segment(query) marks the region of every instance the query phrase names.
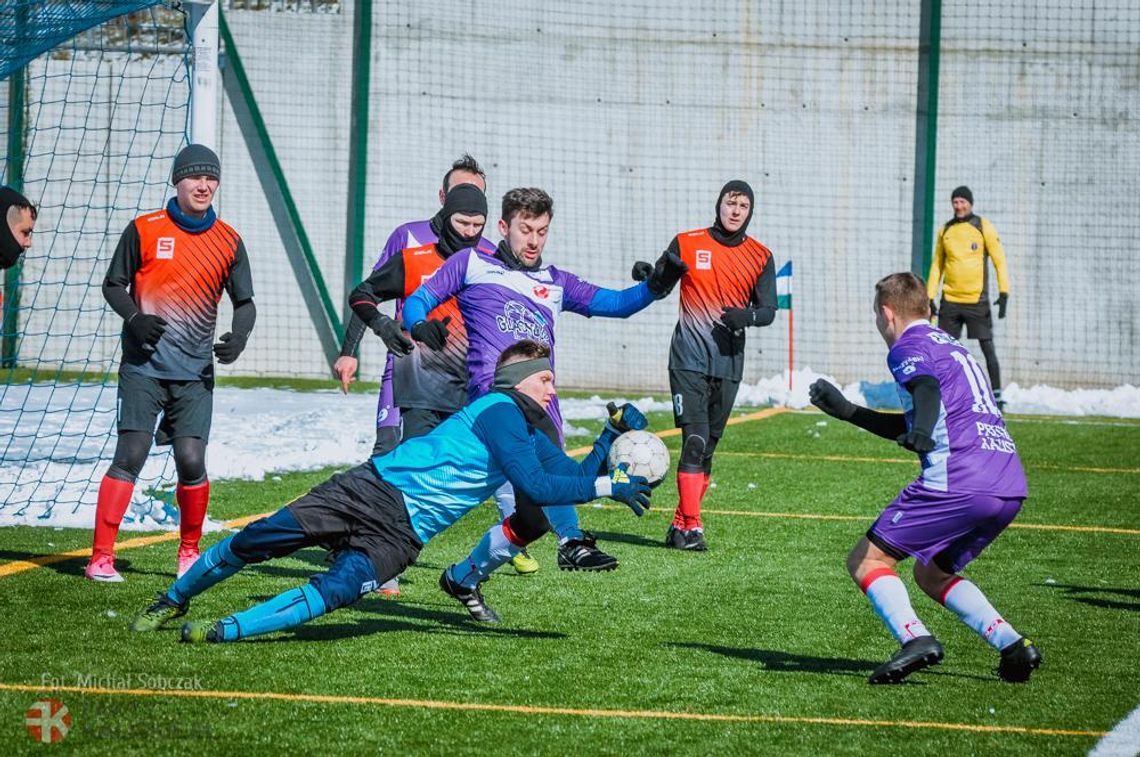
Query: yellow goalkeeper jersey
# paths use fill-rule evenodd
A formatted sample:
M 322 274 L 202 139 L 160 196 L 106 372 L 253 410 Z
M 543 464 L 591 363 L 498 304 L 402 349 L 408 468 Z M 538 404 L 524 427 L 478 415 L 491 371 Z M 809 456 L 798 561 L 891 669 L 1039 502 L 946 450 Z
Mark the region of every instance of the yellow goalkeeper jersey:
M 975 304 L 988 297 L 988 277 L 987 258 L 991 259 L 996 272 L 999 293 L 1009 293 L 1009 284 L 1005 253 L 996 229 L 987 219 L 975 214 L 963 219 L 952 219 L 939 230 L 927 283 L 929 299 L 936 300 L 941 283 L 944 300 L 961 304 Z

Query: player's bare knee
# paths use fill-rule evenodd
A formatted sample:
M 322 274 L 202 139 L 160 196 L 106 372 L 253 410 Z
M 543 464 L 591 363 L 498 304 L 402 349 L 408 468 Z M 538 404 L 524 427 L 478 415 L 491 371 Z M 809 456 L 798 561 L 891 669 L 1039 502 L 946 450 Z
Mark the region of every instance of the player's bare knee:
M 948 574 L 940 568 L 932 561 L 926 564 L 916 561 L 913 570 L 913 575 L 916 583 L 924 593 L 933 599 L 940 602 L 946 587 L 950 581 L 954 578 L 954 574 Z

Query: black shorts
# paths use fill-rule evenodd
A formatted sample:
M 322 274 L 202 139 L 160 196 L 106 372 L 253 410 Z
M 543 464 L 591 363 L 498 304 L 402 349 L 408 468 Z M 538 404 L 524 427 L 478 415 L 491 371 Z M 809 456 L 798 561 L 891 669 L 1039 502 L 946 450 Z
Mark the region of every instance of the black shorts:
M 141 431 L 154 434 L 155 444 L 168 445 L 176 437 L 196 437 L 208 442 L 212 419 L 212 379 L 180 380 L 159 379 L 131 371 L 119 373 L 117 396 L 117 429 L 120 433 L 126 431 Z M 161 420 L 156 423 L 161 413 Z
M 423 546 L 414 532 L 400 491 L 380 478 L 369 461 L 330 478 L 287 507 L 304 531 L 323 547 L 332 550 L 352 549 L 364 553 L 373 564 L 378 580 L 382 582 L 398 575 L 414 562 Z
M 731 413 L 741 381 L 710 376 L 694 371 L 670 369 L 669 375 L 675 423 L 677 427 L 693 424 L 708 424 L 711 436 L 720 438 Z
M 453 413 L 423 408 L 408 408 L 400 407 L 401 425 L 400 441 L 427 435 Z
M 965 324 L 968 338 L 980 340 L 992 339 L 993 333 L 993 322 L 991 308 L 987 298 L 975 304 L 954 303 L 943 299 L 938 313 L 938 327 L 956 339 L 960 338 L 963 323 Z

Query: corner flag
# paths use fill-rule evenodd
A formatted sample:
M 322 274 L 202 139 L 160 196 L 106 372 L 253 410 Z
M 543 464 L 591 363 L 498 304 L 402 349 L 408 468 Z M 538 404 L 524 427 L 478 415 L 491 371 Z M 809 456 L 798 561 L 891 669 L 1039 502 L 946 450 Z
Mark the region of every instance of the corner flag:
M 792 307 L 792 277 L 793 273 L 792 262 L 788 261 L 781 268 L 776 275 L 777 307 L 780 309 L 786 309 L 790 310 Z

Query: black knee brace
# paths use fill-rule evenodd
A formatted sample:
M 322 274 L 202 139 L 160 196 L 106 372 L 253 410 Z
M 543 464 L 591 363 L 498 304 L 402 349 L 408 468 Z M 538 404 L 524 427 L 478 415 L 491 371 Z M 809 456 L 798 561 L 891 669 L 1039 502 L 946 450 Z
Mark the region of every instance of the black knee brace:
M 190 486 L 202 483 L 207 477 L 205 463 L 205 456 L 206 444 L 204 440 L 196 437 L 176 437 L 172 442 L 174 458 L 179 482 L 184 485 Z
M 125 431 L 119 433 L 113 461 L 107 475 L 116 479 L 134 483 L 143 468 L 152 443 L 152 435 L 142 431 Z
M 682 449 L 678 464 L 678 472 L 701 472 L 708 444 L 709 436 L 708 424 L 687 424 L 681 427 L 683 440 Z

